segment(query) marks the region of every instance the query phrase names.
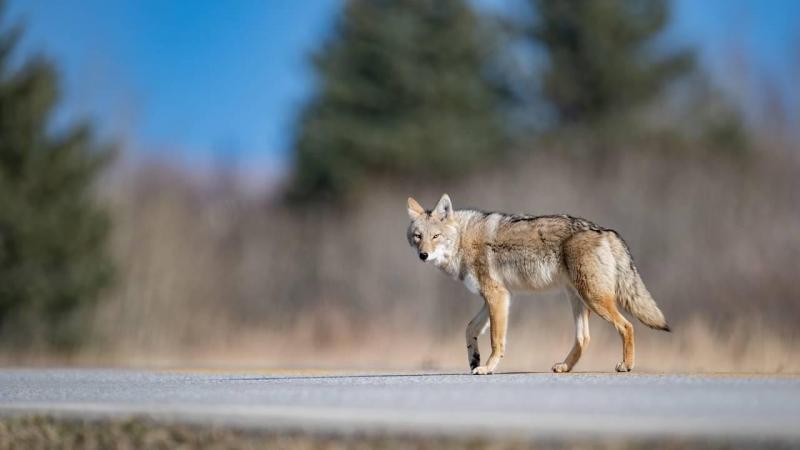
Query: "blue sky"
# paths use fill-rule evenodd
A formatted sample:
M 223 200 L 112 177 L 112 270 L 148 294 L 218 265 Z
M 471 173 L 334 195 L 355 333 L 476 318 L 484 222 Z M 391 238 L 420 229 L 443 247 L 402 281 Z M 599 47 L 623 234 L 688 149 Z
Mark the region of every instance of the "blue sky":
M 306 57 L 329 32 L 342 0 L 232 0 L 9 0 L 5 22 L 23 21 L 27 27 L 20 55 L 43 53 L 56 62 L 62 73 L 63 101 L 58 113 L 61 123 L 85 116 L 97 122 L 105 134 L 119 137 L 134 151 L 174 155 L 181 158 L 206 158 L 225 153 L 247 163 L 280 167 L 286 160 L 291 145 L 292 127 L 298 109 L 313 90 L 313 78 Z M 674 20 L 667 37 L 678 44 L 696 46 L 703 62 L 721 83 L 734 90 L 738 87 L 729 70 L 733 52 L 742 50 L 760 73 L 769 74 L 781 91 L 797 100 L 792 78 L 800 78 L 800 0 L 674 0 Z M 505 8 L 503 0 L 477 0 L 494 8 Z
M 102 125 L 104 132 L 120 136 L 135 150 L 202 158 L 223 152 L 265 163 L 283 159 L 290 144 L 290 130 L 298 107 L 311 91 L 313 83 L 306 56 L 329 30 L 338 4 L 337 0 L 293 1 L 227 1 L 205 0 L 179 1 L 145 0 L 11 0 L 6 21 L 23 20 L 27 27 L 22 54 L 42 52 L 56 62 L 62 73 L 64 103 L 59 114 L 60 122 L 87 115 Z

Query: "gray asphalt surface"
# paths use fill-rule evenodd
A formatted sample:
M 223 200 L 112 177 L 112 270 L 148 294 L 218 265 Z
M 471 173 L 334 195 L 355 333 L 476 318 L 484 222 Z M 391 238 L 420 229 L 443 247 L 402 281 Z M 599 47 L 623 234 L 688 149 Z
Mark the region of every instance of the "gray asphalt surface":
M 791 377 L 618 374 L 500 374 L 485 376 L 433 374 L 415 375 L 283 376 L 173 373 L 156 371 L 0 369 L 0 414 L 48 413 L 89 417 L 145 415 L 161 420 L 232 424 L 248 427 L 283 428 L 329 431 L 379 431 L 488 434 L 495 433 L 561 437 L 581 434 L 602 435 L 760 437 L 800 440 L 800 379 Z

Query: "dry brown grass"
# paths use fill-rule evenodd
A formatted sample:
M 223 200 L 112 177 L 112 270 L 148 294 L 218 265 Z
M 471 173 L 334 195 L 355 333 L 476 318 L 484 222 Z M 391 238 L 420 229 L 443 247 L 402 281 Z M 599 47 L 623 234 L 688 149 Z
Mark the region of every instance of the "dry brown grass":
M 800 258 L 800 162 L 789 154 L 765 153 L 749 160 L 678 155 L 629 148 L 600 160 L 577 156 L 590 145 L 572 143 L 535 153 L 508 166 L 475 174 L 458 183 L 380 181 L 356 204 L 348 208 L 323 207 L 312 210 L 292 210 L 258 196 L 241 194 L 230 182 L 200 182 L 169 166 L 149 164 L 115 178 L 104 192 L 116 217 L 114 249 L 122 270 L 119 284 L 96 314 L 92 345 L 66 362 L 87 363 L 359 367 L 463 369 L 466 357 L 462 342 L 463 327 L 481 303 L 464 288 L 414 258 L 405 241 L 405 197 L 411 193 L 428 206 L 446 189 L 457 207 L 476 206 L 497 210 L 542 213 L 564 212 L 588 218 L 619 231 L 629 244 L 645 281 L 670 322 L 673 334 L 658 333 L 637 325 L 637 367 L 644 370 L 800 372 L 799 332 L 795 324 L 800 317 L 797 262 Z M 513 300 L 509 350 L 502 370 L 547 370 L 568 351 L 573 329 L 567 304 L 556 295 Z M 620 343 L 610 326 L 592 318 L 593 341 L 578 370 L 610 370 L 620 357 Z

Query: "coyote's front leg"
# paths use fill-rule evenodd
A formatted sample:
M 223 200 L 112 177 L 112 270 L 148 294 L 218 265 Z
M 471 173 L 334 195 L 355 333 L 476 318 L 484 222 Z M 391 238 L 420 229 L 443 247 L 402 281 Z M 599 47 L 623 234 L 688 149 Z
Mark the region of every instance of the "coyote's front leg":
M 481 375 L 492 374 L 504 355 L 507 327 L 507 321 L 509 302 L 509 293 L 504 287 L 496 285 L 490 285 L 482 288 L 482 294 L 485 301 L 488 312 L 490 324 L 491 347 L 492 351 L 486 365 L 477 367 L 472 370 L 473 374 Z
M 487 305 L 485 303 L 480 310 L 469 323 L 466 328 L 466 340 L 468 360 L 469 366 L 471 371 L 477 368 L 480 364 L 480 355 L 478 345 L 478 338 L 485 330 L 489 322 L 489 314 Z

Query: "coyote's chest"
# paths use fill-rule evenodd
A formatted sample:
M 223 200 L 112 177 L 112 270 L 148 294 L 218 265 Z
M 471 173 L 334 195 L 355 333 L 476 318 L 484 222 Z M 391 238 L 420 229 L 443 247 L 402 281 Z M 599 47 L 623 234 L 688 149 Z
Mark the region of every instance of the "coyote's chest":
M 480 284 L 476 275 L 472 271 L 468 271 L 464 277 L 463 282 L 467 289 L 471 292 L 477 294 L 480 292 Z

